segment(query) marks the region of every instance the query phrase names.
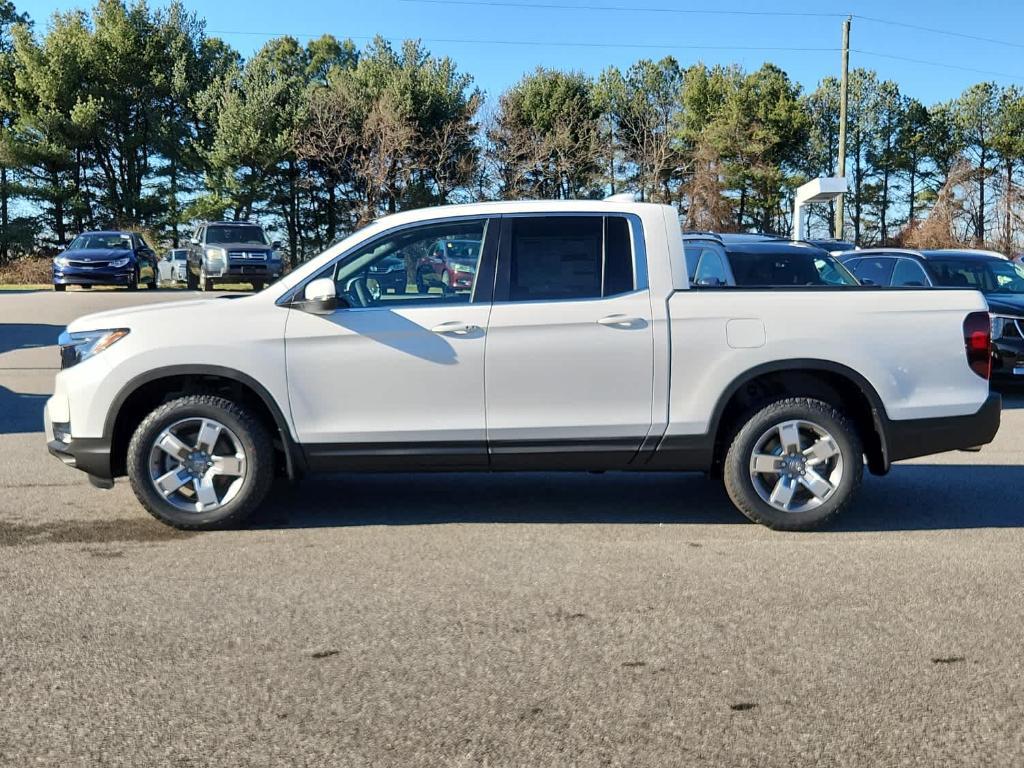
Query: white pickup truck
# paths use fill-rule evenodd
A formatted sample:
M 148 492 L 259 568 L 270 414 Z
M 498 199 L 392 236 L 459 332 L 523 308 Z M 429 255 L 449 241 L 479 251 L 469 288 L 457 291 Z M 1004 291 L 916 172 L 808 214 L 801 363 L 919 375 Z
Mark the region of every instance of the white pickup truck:
M 778 529 L 807 529 L 827 521 L 851 501 L 865 466 L 883 475 L 895 460 L 986 444 L 998 431 L 1001 399 L 989 390 L 990 340 L 986 301 L 972 290 L 881 290 L 853 285 L 813 284 L 787 288 L 690 285 L 677 214 L 670 206 L 611 201 L 487 203 L 410 211 L 377 220 L 256 295 L 156 305 L 96 314 L 74 321 L 61 338 L 62 369 L 44 415 L 49 451 L 105 488 L 125 474 L 144 508 L 169 525 L 196 530 L 238 523 L 258 507 L 277 475 L 295 479 L 310 471 L 561 470 L 700 471 L 722 477 L 732 501 L 749 518 Z

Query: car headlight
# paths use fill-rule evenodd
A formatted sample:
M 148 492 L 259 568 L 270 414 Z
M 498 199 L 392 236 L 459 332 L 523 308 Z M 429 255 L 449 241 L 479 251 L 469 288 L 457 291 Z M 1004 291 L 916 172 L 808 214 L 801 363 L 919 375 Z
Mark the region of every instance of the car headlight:
M 1003 338 L 1022 338 L 1019 318 L 997 315 L 990 315 L 992 339 Z
M 216 247 L 207 247 L 205 250 L 206 257 L 207 256 L 214 259 L 220 259 L 222 260 L 226 258 L 226 251 L 224 248 Z
M 79 332 L 62 332 L 58 339 L 62 369 L 66 369 L 100 353 L 129 334 L 129 329 L 121 328 Z
M 69 262 L 68 257 L 64 256 L 59 256 L 54 259 L 54 265 L 60 267 L 64 267 L 68 266 Z
M 109 264 L 110 267 L 121 267 L 125 266 L 129 263 L 130 259 L 126 257 L 127 258 L 122 258 L 111 261 Z

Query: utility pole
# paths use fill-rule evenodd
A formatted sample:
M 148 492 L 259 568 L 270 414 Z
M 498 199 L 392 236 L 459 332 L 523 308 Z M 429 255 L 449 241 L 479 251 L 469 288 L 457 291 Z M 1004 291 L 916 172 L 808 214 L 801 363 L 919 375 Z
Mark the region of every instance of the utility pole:
M 849 55 L 849 39 L 852 15 L 843 22 L 842 49 L 842 66 L 840 92 L 840 105 L 837 176 L 845 178 L 846 168 L 846 147 Z M 835 239 L 843 239 L 844 219 L 844 195 L 840 195 L 837 201 L 833 231 Z

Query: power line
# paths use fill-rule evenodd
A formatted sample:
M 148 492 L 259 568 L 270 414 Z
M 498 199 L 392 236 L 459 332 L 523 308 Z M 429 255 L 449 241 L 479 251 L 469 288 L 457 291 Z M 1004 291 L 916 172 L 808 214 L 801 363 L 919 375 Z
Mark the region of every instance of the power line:
M 698 15 L 770 16 L 831 18 L 848 16 L 850 14 L 831 12 L 805 12 L 734 10 L 710 9 L 679 9 L 658 7 L 577 5 L 564 3 L 540 2 L 509 2 L 505 0 L 399 0 L 400 2 L 448 5 L 570 10 L 589 10 L 627 12 L 643 12 Z
M 685 9 L 657 7 L 579 4 L 555 2 L 513 2 L 509 0 L 399 0 L 400 2 L 424 4 L 537 9 L 659 13 L 672 14 L 746 16 L 831 18 L 841 18 L 852 16 L 858 20 L 992 44 L 1024 49 L 1024 44 L 1003 39 L 993 38 L 878 17 L 836 12 L 731 10 L 727 9 Z
M 519 46 L 583 47 L 587 48 L 622 48 L 668 50 L 672 49 L 691 50 L 758 51 L 779 52 L 837 52 L 841 49 L 834 47 L 747 46 L 697 44 L 600 42 L 580 41 L 554 41 L 454 38 L 416 38 L 426 43 L 469 44 Z M 247 35 L 267 37 L 289 36 L 299 38 L 318 38 L 324 34 L 272 32 L 266 31 L 207 30 L 210 34 L 225 35 Z M 346 35 L 345 37 L 355 40 L 374 40 L 377 36 Z M 389 39 L 387 35 L 379 36 Z
M 932 66 L 1000 77 L 1016 80 L 1024 80 L 1024 75 L 967 67 L 930 60 L 925 60 L 909 57 L 854 48 L 851 48 L 851 51 L 864 55 L 872 56 L 918 64 Z
M 1024 43 L 1018 43 L 1006 40 L 991 38 L 960 32 L 918 25 L 910 23 L 867 16 L 854 15 L 858 20 L 894 26 L 906 28 L 936 34 L 1011 47 L 1024 49 Z M 412 0 L 402 0 L 408 2 Z

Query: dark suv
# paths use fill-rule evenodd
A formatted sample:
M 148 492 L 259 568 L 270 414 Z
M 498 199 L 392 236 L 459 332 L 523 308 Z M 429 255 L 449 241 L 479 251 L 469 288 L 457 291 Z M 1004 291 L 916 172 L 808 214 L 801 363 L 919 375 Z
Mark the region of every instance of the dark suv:
M 937 287 L 974 288 L 984 295 L 989 305 L 992 328 L 992 344 L 993 350 L 992 375 L 994 379 L 1024 381 L 1024 265 L 1011 261 L 996 252 L 976 250 L 909 250 L 880 248 L 853 252 L 841 258 L 843 262 L 864 284 L 896 288 Z
M 212 290 L 214 283 L 250 283 L 256 291 L 262 290 L 266 283 L 275 280 L 282 274 L 283 265 L 277 250 L 281 245 L 277 242 L 270 242 L 260 225 L 248 222 L 207 222 L 200 225 L 190 243 L 187 263 L 187 284 L 190 289 Z
M 53 282 L 55 291 L 64 291 L 67 285 L 77 285 L 88 288 L 97 285 L 123 286 L 132 291 L 144 283 L 151 289 L 157 288 L 157 261 L 156 254 L 137 233 L 120 231 L 83 232 L 60 254 L 53 260 Z

